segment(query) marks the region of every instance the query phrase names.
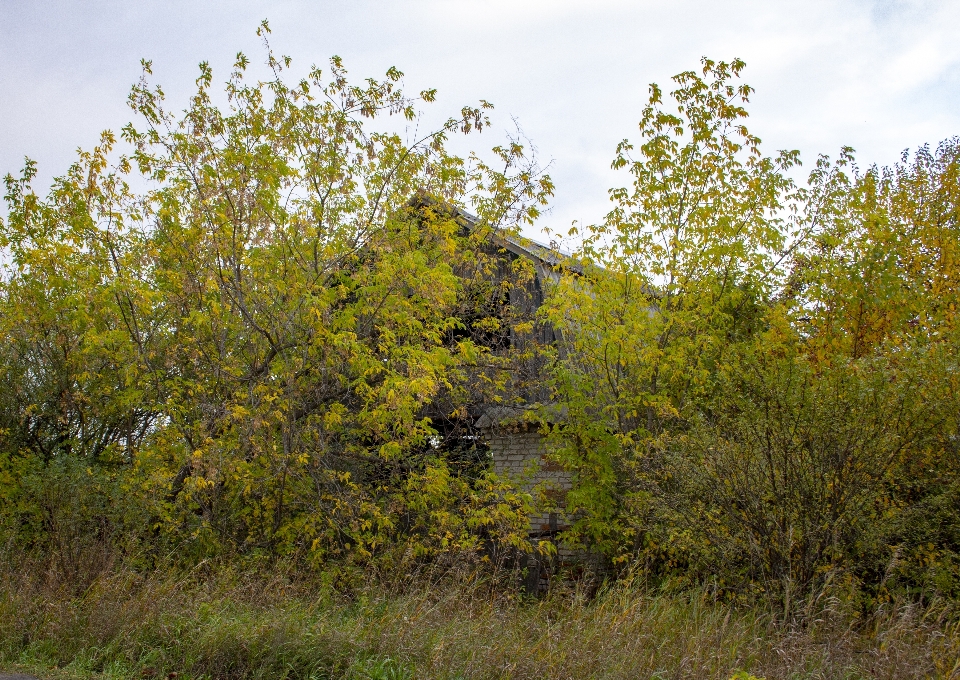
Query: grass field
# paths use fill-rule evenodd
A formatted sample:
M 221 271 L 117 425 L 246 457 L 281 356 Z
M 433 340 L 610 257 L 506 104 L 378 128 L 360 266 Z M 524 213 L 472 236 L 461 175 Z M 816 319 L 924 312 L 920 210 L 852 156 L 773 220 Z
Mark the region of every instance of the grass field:
M 113 570 L 81 590 L 28 565 L 3 572 L 0 587 L 0 670 L 31 672 L 42 678 L 304 678 L 435 679 L 730 678 L 865 678 L 960 678 L 960 619 L 948 605 L 888 606 L 868 617 L 849 615 L 837 602 L 818 601 L 814 613 L 786 624 L 764 607 L 733 607 L 695 595 L 662 595 L 623 585 L 587 597 L 574 591 L 556 591 L 537 601 L 465 575 L 435 579 L 422 575 L 388 586 L 375 578 L 347 593 L 316 580 L 307 582 L 276 574 L 268 578 L 203 569 L 174 577 Z

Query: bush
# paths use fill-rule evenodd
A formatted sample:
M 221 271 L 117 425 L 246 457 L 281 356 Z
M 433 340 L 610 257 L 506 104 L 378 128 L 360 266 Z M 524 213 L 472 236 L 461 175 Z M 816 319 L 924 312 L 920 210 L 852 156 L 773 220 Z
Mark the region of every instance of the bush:
M 946 508 L 959 471 L 953 449 L 956 406 L 948 385 L 934 377 L 951 373 L 956 360 L 942 349 L 920 349 L 896 361 L 887 358 L 844 362 L 834 366 L 816 366 L 798 354 L 741 356 L 720 383 L 716 404 L 686 432 L 667 439 L 657 455 L 648 528 L 643 526 L 685 566 L 683 578 L 724 588 L 776 591 L 789 611 L 790 598 L 818 593 L 830 585 L 863 584 L 879 595 L 878 589 L 905 588 L 930 596 L 955 594 L 951 569 L 956 542 Z M 871 573 L 877 562 L 887 565 L 883 574 Z

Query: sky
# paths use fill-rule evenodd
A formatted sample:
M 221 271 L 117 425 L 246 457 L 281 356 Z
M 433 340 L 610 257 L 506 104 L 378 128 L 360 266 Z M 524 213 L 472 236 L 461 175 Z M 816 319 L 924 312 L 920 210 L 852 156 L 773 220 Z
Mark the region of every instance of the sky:
M 716 60 L 745 59 L 744 80 L 757 89 L 750 103 L 750 131 L 762 138 L 764 150 L 798 149 L 808 169 L 820 153 L 836 156 L 842 145 L 855 147 L 860 165 L 895 163 L 902 151 L 960 134 L 960 0 L 275 0 L 271 2 L 150 0 L 0 0 L 0 174 L 18 171 L 25 155 L 40 163 L 39 188 L 66 170 L 78 148 L 92 148 L 104 128 L 117 131 L 134 116 L 125 104 L 129 87 L 140 77 L 140 58 L 153 60 L 154 81 L 162 86 L 172 107 L 183 109 L 202 60 L 211 62 L 216 80 L 224 80 L 238 50 L 261 62 L 264 54 L 254 31 L 263 18 L 269 19 L 275 52 L 292 56 L 295 76 L 340 54 L 354 78 L 379 77 L 392 65 L 403 71 L 409 91 L 438 88 L 438 102 L 430 108 L 439 120 L 483 98 L 494 103 L 493 126 L 469 144 L 489 149 L 518 125 L 536 147 L 556 184 L 555 202 L 537 226 L 563 231 L 574 221 L 597 223 L 608 209 L 607 189 L 628 180 L 609 166 L 619 140 L 637 137 L 637 124 L 652 81 L 669 89 L 671 75 L 697 67 L 703 55 Z

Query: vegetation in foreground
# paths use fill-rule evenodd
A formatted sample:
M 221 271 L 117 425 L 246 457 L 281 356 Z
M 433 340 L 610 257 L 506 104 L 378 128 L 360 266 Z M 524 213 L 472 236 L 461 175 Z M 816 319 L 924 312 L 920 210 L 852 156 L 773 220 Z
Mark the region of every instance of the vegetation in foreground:
M 405 95 L 399 70 L 352 85 L 339 58 L 297 80 L 266 44 L 268 79 L 253 81 L 249 59 L 239 54 L 221 98 L 205 63 L 185 112 L 170 111 L 146 64 L 129 102 L 141 121 L 123 128 L 124 154 L 109 131 L 41 196 L 33 188 L 35 165 L 6 178 L 7 217 L 0 224 L 0 532 L 4 553 L 4 662 L 130 675 L 162 672 L 215 677 L 333 676 L 432 677 L 724 677 L 739 671 L 776 677 L 955 676 L 960 563 L 960 138 L 921 148 L 889 168 L 858 169 L 851 149 L 817 160 L 805 184 L 796 182 L 797 152 L 767 154 L 745 124 L 751 88 L 739 80 L 744 63 L 703 60 L 701 69 L 678 74 L 669 96 L 652 84 L 637 143 L 620 143 L 613 165 L 629 174 L 604 221 L 571 229 L 574 253 L 540 279 L 529 260 L 508 258 L 498 244 L 535 222 L 554 185 L 521 141 L 511 138 L 486 156 L 450 154 L 449 136 L 489 128 L 489 103 L 465 108 L 428 135 L 414 123 L 436 92 Z M 536 507 L 572 520 L 556 541 L 591 551 L 612 585 L 594 600 L 558 590 L 539 603 L 520 599 L 492 563 L 504 555 L 557 549 L 551 540 L 531 541 L 528 517 Z M 493 475 L 476 422 L 497 405 L 517 406 L 546 437 L 549 462 L 571 474 L 572 490 L 562 496 Z M 276 564 L 288 564 L 285 578 L 248 577 Z M 404 573 L 448 575 L 390 586 Z M 477 581 L 454 585 L 453 566 Z
M 944 605 L 888 604 L 869 617 L 859 616 L 838 600 L 825 598 L 808 602 L 801 617 L 785 623 L 779 613 L 763 606 L 738 608 L 695 592 L 676 595 L 651 594 L 625 581 L 588 598 L 575 591 L 556 591 L 539 600 L 526 599 L 488 578 L 478 581 L 463 573 L 431 579 L 427 572 L 391 585 L 369 583 L 347 591 L 316 581 L 308 585 L 281 575 L 255 578 L 204 565 L 183 576 L 116 571 L 102 576 L 81 593 L 70 595 L 69 584 L 52 582 L 26 566 L 4 572 L 0 597 L 0 664 L 34 672 L 44 678 L 262 678 L 451 679 L 731 678 L 951 678 L 960 670 L 960 624 L 955 609 Z

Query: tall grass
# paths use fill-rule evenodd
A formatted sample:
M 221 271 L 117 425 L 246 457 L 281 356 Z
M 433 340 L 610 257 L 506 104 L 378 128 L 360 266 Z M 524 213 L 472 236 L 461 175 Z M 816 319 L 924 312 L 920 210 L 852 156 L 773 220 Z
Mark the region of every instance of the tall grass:
M 960 629 L 956 615 L 947 606 L 888 606 L 867 617 L 855 616 L 828 602 L 807 620 L 785 623 L 762 607 L 733 607 L 696 595 L 661 595 L 621 584 L 590 598 L 577 591 L 554 592 L 536 601 L 466 575 L 433 579 L 426 575 L 388 586 L 376 581 L 346 594 L 319 581 L 303 582 L 282 574 L 255 577 L 224 570 L 175 576 L 113 570 L 79 591 L 28 564 L 6 566 L 0 585 L 0 668 L 29 671 L 45 678 L 301 678 L 438 679 L 729 678 L 739 670 L 764 678 L 895 678 L 960 677 Z

